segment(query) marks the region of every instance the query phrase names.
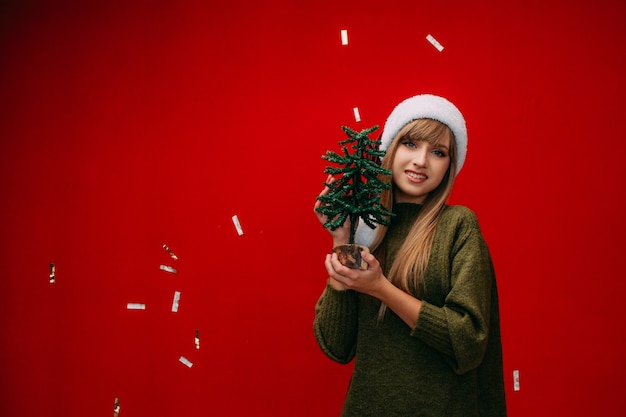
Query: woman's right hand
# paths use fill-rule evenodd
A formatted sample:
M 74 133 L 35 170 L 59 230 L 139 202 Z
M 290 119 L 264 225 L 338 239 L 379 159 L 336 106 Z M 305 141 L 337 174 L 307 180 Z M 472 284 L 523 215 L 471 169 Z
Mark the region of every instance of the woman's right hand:
M 346 218 L 346 220 L 342 226 L 334 230 L 326 229 L 331 235 L 333 239 L 333 247 L 340 246 L 338 245 L 348 244 L 350 232 L 350 220 Z M 314 210 L 315 214 L 322 225 L 324 225 L 329 218 L 325 215 Z M 322 196 L 326 194 L 330 191 L 330 187 L 325 187 L 318 196 Z M 331 184 L 336 180 L 330 174 L 327 178 L 326 183 Z M 322 203 L 320 200 L 316 200 L 315 204 L 314 209 L 321 207 Z

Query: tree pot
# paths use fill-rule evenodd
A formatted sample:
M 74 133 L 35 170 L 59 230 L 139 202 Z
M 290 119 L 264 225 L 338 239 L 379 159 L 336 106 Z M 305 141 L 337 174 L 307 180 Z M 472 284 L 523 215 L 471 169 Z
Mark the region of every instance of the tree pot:
M 365 251 L 369 253 L 369 248 L 364 246 L 353 244 L 347 244 L 345 245 L 341 245 L 333 248 L 333 252 L 337 254 L 339 260 L 343 265 L 353 269 L 360 269 L 365 270 L 368 268 L 368 264 L 362 259 L 361 252 Z

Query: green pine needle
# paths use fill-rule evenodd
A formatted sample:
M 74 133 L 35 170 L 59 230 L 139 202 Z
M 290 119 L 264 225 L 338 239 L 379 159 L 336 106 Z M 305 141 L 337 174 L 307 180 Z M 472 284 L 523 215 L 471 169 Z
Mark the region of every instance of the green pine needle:
M 380 203 L 380 195 L 382 191 L 391 188 L 391 183 L 386 177 L 391 177 L 391 171 L 383 168 L 375 162 L 379 158 L 384 156 L 385 152 L 379 150 L 380 140 L 371 140 L 368 135 L 376 131 L 379 126 L 374 126 L 359 132 L 342 125 L 342 130 L 346 133 L 347 138 L 339 142 L 343 155 L 329 150 L 321 158 L 337 166 L 327 166 L 324 172 L 333 176 L 340 175 L 338 179 L 331 183 L 323 183 L 329 189 L 328 193 L 317 198 L 322 204 L 316 211 L 328 217 L 324 227 L 334 230 L 340 227 L 349 219 L 351 220 L 350 229 L 349 243 L 353 243 L 359 217 L 370 227 L 374 228 L 376 224 L 389 225 L 390 219 L 393 214 Z

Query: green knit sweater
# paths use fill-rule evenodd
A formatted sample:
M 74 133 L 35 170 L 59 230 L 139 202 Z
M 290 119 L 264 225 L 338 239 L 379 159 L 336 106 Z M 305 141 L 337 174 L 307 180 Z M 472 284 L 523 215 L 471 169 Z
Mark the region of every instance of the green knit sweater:
M 497 289 L 491 260 L 474 212 L 462 206 L 447 206 L 438 224 L 420 298 L 423 303 L 416 325 L 411 329 L 389 309 L 381 323 L 377 319 L 380 302 L 372 297 L 353 291 L 337 291 L 328 285 L 317 303 L 314 326 L 315 336 L 322 351 L 332 360 L 345 364 L 355 358 L 353 373 L 341 416 L 361 417 L 429 416 L 438 417 L 474 416 L 485 417 L 506 416 Z M 421 206 L 407 203 L 394 205 L 395 216 L 383 243 L 386 249 L 385 274 L 405 238 Z

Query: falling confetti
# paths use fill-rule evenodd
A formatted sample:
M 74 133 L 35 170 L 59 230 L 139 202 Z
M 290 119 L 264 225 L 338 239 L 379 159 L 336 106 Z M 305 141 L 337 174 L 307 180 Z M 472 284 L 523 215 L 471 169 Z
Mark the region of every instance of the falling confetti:
M 174 274 L 178 273 L 177 272 L 173 267 L 165 265 L 160 265 L 160 269 L 167 272 Z
M 237 215 L 233 215 L 235 216 L 232 216 L 232 220 L 235 227 L 239 236 L 241 236 L 243 235 L 243 231 L 239 220 Z
M 347 30 L 341 30 L 341 39 L 342 45 L 348 45 L 348 34 Z
M 431 34 L 427 34 L 426 38 L 439 52 L 442 52 L 444 48 Z
M 120 403 L 119 398 L 115 398 L 114 406 L 114 410 L 113 415 L 114 417 L 118 417 L 120 412 Z
M 177 291 L 175 291 L 173 301 L 172 308 L 172 312 L 178 312 L 180 298 L 181 292 Z
M 178 258 L 165 243 L 163 246 L 163 247 L 171 257 L 172 259 L 177 260 L 178 260 Z
M 193 363 L 188 360 L 188 359 L 183 356 L 182 355 L 179 359 L 179 361 L 187 366 L 187 367 L 191 368 L 193 365 Z

